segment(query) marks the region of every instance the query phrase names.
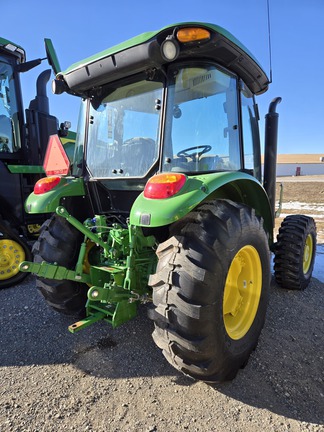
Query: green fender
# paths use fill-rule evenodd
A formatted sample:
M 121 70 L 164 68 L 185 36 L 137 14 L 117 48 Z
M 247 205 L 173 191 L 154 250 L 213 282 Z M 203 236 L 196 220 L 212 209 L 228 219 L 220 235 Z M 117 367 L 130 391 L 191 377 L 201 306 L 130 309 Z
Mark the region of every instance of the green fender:
M 32 214 L 51 213 L 55 212 L 57 207 L 61 204 L 61 199 L 65 197 L 78 196 L 84 196 L 85 192 L 84 183 L 82 178 L 68 177 L 62 177 L 58 185 L 49 191 L 42 194 L 35 194 L 34 192 L 30 194 L 25 202 L 25 209 L 26 213 Z
M 143 193 L 137 198 L 132 207 L 130 217 L 130 223 L 134 225 L 145 227 L 156 227 L 168 225 L 180 219 L 191 211 L 199 204 L 210 199 L 228 199 L 237 202 L 243 203 L 255 209 L 257 214 L 263 218 L 265 230 L 268 233 L 269 243 L 272 244 L 273 236 L 273 221 L 271 209 L 267 194 L 259 181 L 250 175 L 240 172 L 228 172 L 224 173 L 217 173 L 193 176 L 188 176 L 186 183 L 178 193 L 171 197 L 164 199 L 151 199 L 144 197 Z

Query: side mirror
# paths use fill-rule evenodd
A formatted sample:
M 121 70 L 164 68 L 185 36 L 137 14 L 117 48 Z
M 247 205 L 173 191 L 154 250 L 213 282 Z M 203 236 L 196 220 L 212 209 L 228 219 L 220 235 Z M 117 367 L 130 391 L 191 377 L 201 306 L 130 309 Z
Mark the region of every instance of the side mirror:
M 45 46 L 45 48 L 48 61 L 48 62 L 52 68 L 55 75 L 56 76 L 61 70 L 61 68 L 51 39 L 44 38 Z
M 16 67 L 16 71 L 22 73 L 26 72 L 41 64 L 41 63 L 43 59 L 36 59 L 24 63 L 18 64 Z

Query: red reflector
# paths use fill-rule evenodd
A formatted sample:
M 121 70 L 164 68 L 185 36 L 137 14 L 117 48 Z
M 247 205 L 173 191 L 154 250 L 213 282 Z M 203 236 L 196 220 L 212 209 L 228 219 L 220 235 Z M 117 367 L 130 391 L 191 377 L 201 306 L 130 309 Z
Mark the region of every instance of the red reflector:
M 176 194 L 182 188 L 186 181 L 186 177 L 184 174 L 174 173 L 166 173 L 162 174 L 159 174 L 151 178 L 147 183 L 144 190 L 144 195 L 146 198 L 157 199 L 163 199 L 168 198 Z
M 41 179 L 37 181 L 34 187 L 34 194 L 42 194 L 47 192 L 51 190 L 56 186 L 58 185 L 61 179 L 61 177 L 55 176 L 51 177 L 46 177 Z
M 67 175 L 69 170 L 70 164 L 69 160 L 66 154 L 62 144 L 58 136 L 59 135 L 51 135 L 49 138 L 48 144 L 44 160 L 43 166 L 47 176 L 59 174 L 62 175 Z

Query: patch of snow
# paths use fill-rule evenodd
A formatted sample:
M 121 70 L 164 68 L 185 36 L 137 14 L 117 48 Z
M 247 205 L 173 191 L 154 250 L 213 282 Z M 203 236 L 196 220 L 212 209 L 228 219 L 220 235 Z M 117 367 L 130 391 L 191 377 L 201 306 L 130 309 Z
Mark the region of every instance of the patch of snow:
M 318 279 L 322 282 L 324 282 L 324 245 L 317 245 L 316 255 L 314 268 L 312 276 Z
M 306 210 L 314 210 L 320 212 L 324 212 L 324 206 L 316 204 L 299 202 L 295 201 L 297 202 L 289 201 L 291 202 L 286 202 L 282 204 L 282 208 L 285 209 L 292 209 L 297 210 L 301 209 Z

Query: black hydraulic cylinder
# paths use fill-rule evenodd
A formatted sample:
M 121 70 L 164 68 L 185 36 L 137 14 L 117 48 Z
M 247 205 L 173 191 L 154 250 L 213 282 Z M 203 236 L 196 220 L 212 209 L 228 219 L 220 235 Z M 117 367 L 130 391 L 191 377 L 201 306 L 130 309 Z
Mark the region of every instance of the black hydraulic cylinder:
M 265 137 L 264 170 L 263 185 L 267 193 L 270 202 L 272 214 L 273 222 L 275 215 L 276 176 L 277 154 L 278 132 L 278 127 L 279 115 L 276 111 L 277 105 L 282 101 L 281 97 L 276 97 L 270 103 L 268 112 L 265 117 Z

